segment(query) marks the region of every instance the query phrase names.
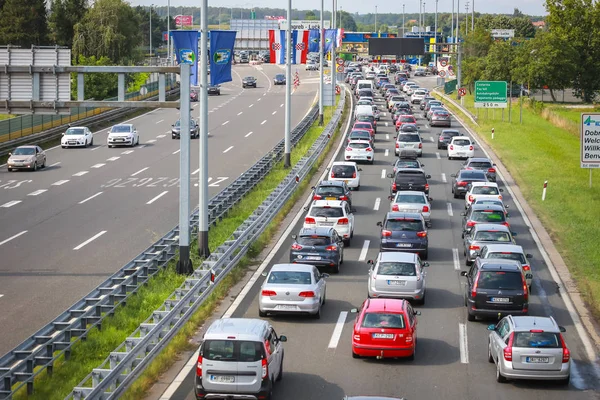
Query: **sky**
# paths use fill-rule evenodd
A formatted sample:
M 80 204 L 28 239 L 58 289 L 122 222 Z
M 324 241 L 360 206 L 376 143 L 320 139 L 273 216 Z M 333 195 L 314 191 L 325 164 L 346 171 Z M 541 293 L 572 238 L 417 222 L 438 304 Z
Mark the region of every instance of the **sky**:
M 470 8 L 475 1 L 475 11 L 485 13 L 497 13 L 512 14 L 514 8 L 518 8 L 524 13 L 530 15 L 545 15 L 544 0 L 503 0 L 495 1 L 483 0 L 438 0 L 438 12 L 450 12 L 453 2 L 460 1 L 460 11 L 464 13 L 466 1 Z M 337 0 L 338 7 L 345 11 L 362 14 L 375 13 L 376 4 L 378 14 L 387 13 L 402 13 L 402 4 L 406 4 L 405 11 L 415 13 L 419 12 L 419 0 L 376 0 L 370 1 L 367 8 L 364 0 Z M 209 0 L 209 6 L 213 7 L 234 8 L 241 8 L 261 7 L 266 8 L 285 7 L 286 3 L 279 0 Z M 299 9 L 320 9 L 321 0 L 292 0 L 292 7 Z M 153 4 L 166 6 L 168 0 L 128 0 L 133 5 L 148 5 Z M 171 0 L 171 6 L 200 6 L 201 2 L 197 0 Z M 435 12 L 435 0 L 425 0 L 425 12 L 430 13 Z M 330 10 L 332 6 L 332 0 L 328 0 L 324 2 L 326 10 Z

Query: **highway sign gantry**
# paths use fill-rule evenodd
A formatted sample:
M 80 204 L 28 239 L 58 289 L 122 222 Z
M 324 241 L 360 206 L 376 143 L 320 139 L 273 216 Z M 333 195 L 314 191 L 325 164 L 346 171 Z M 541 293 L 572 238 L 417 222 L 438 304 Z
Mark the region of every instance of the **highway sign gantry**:
M 581 137 L 580 144 L 581 148 L 580 155 L 580 160 L 581 168 L 600 168 L 600 114 L 596 113 L 581 113 Z
M 475 81 L 475 97 L 474 108 L 507 108 L 507 81 Z

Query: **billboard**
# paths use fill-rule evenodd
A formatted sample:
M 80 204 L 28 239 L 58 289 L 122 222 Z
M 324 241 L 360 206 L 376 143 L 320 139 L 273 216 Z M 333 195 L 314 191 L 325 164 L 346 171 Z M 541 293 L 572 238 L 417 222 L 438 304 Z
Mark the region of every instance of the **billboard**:
M 189 15 L 179 15 L 175 16 L 175 22 L 176 26 L 192 26 L 193 24 L 193 16 Z
M 412 55 L 414 56 L 423 55 L 425 50 L 425 43 L 423 38 L 369 38 L 369 55 L 386 55 L 405 56 Z
M 291 30 L 303 30 L 316 29 L 320 29 L 320 20 L 292 20 Z M 279 29 L 283 30 L 287 30 L 288 26 L 288 22 L 286 19 L 282 19 L 278 21 L 279 23 Z M 329 20 L 325 20 L 323 29 L 330 29 L 331 21 Z
M 513 29 L 492 29 L 491 32 L 491 36 L 495 38 L 513 38 L 515 35 L 515 30 Z

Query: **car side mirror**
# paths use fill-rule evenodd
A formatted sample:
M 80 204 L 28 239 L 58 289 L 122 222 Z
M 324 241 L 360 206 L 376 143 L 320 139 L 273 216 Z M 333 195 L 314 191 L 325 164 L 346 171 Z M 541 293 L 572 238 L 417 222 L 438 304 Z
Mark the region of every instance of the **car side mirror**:
M 390 178 L 394 178 L 394 177 L 393 173 L 390 173 L 386 175 L 388 176 L 386 177 Z
M 294 240 L 298 239 L 297 238 L 297 235 L 293 234 L 292 236 L 291 234 L 291 238 Z
M 421 311 L 415 311 L 417 310 L 413 311 L 413 314 L 419 316 L 421 315 Z
M 354 308 L 350 309 L 350 312 L 353 313 L 357 313 L 358 311 L 358 309 L 357 308 Z
M 330 275 L 327 273 L 322 273 L 321 276 L 323 278 L 328 278 Z
M 279 337 L 279 341 L 282 342 L 287 342 L 288 338 L 287 340 L 287 336 L 283 335 L 280 335 Z
M 360 168 L 358 168 L 358 171 L 361 172 L 363 170 Z
M 261 276 L 266 277 L 267 276 L 267 272 L 263 272 L 262 274 L 261 272 Z
M 311 188 L 312 190 L 316 190 L 314 189 L 317 187 L 313 186 Z
M 390 195 L 389 197 L 388 195 L 388 200 L 393 201 L 394 197 Z
M 63 136 L 67 133 L 65 132 L 63 132 L 62 135 Z
M 174 127 L 176 125 L 173 124 L 170 126 Z
M 560 333 L 561 332 L 563 333 L 566 332 L 566 328 L 562 326 L 559 326 Z
M 303 210 L 308 211 L 309 210 L 309 206 L 307 206 L 303 208 L 305 209 Z
M 431 265 L 427 262 L 423 262 L 422 265 L 424 267 L 428 267 Z
M 491 331 L 495 331 L 495 326 L 496 325 L 492 324 L 487 326 L 487 330 Z
M 509 205 L 507 205 L 503 206 L 507 209 L 509 208 Z
M 419 165 L 422 167 L 426 166 L 422 163 Z
M 374 260 L 370 259 L 372 260 L 368 260 L 367 263 L 367 264 L 372 265 L 374 264 Z
M 463 276 L 465 276 L 466 277 L 468 272 L 466 271 L 461 271 L 460 275 Z
M 512 236 L 517 236 L 518 235 L 517 232 L 513 232 L 511 231 Z
M 456 178 L 456 176 L 458 175 L 454 174 L 449 175 L 454 178 Z
M 431 179 L 431 175 L 426 175 L 427 180 L 428 179 Z
M 382 227 L 382 222 L 380 221 L 376 223 L 376 226 Z
M 526 254 L 525 258 L 526 257 L 528 259 L 529 259 L 533 258 L 533 255 L 531 254 Z
M 460 216 L 461 215 L 462 216 L 466 216 L 466 213 L 465 212 L 461 212 Z
M 474 252 L 473 253 L 474 258 L 475 257 L 479 257 L 480 255 L 480 253 L 476 251 Z
M 505 191 L 501 188 L 500 187 L 499 192 L 503 192 Z
M 491 165 L 496 166 L 495 162 L 494 164 Z
M 433 198 L 429 197 L 428 196 L 428 201 L 433 201 Z

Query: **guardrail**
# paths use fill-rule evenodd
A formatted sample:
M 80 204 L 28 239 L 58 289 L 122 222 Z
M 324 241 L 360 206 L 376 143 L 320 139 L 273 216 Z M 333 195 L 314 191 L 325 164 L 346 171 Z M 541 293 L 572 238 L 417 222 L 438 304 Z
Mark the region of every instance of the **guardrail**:
M 52 321 L 15 348 L 0 358 L 0 399 L 8 399 L 24 385 L 27 385 L 27 393 L 32 394 L 35 377 L 45 370 L 51 373 L 54 363 L 63 355 L 68 360 L 73 346 L 87 335 L 90 330 L 96 327 L 101 328 L 102 321 L 107 317 L 114 314 L 116 308 L 121 305 L 149 279 L 175 257 L 178 246 L 178 231 L 176 227 L 124 266 L 118 271 Z M 284 150 L 283 138 L 276 146 L 239 177 L 209 201 L 209 223 L 214 225 L 269 173 L 275 164 L 283 158 Z M 318 106 L 314 106 L 292 132 L 291 145 L 295 146 L 318 116 Z M 198 224 L 198 209 L 190 216 L 192 232 L 197 232 Z
M 72 392 L 66 399 L 116 399 L 125 392 L 145 368 L 163 349 L 200 306 L 216 286 L 237 264 L 247 252 L 252 244 L 262 233 L 292 195 L 301 181 L 306 177 L 333 135 L 331 134 L 339 124 L 343 110 L 345 99 L 345 90 L 337 109 L 320 136 L 308 151 L 306 156 L 300 159 L 285 178 L 245 222 L 241 224 L 231 237 L 197 268 L 191 276 L 143 323 L 97 368 L 92 371 Z

